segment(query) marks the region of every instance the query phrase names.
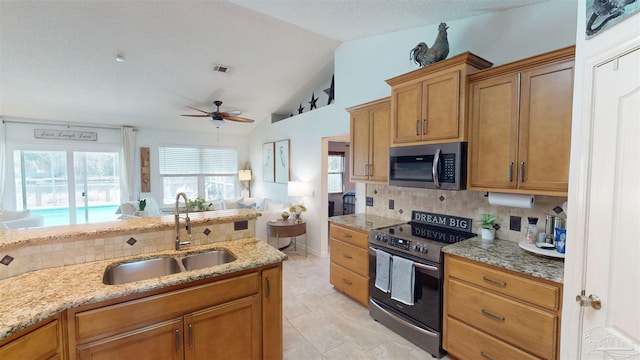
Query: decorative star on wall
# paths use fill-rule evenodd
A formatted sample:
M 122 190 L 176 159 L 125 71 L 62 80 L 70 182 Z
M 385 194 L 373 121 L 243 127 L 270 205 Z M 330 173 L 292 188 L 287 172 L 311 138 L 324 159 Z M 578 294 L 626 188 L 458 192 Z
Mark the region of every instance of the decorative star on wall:
M 300 103 L 298 110 L 298 114 L 302 114 L 304 110 L 304 108 Z
M 317 102 L 319 98 L 315 98 L 315 94 L 313 92 L 312 95 L 311 101 L 307 102 L 310 104 L 310 110 L 312 110 L 317 108 L 316 102 Z
M 324 91 L 328 96 L 328 100 L 327 105 L 331 104 L 332 101 L 334 101 L 334 76 L 332 76 L 331 84 L 330 88 L 324 90 Z

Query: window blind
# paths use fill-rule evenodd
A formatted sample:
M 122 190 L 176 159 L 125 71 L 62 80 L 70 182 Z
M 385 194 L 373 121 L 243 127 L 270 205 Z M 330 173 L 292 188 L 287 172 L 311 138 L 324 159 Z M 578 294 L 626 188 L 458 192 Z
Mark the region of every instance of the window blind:
M 159 171 L 161 175 L 237 175 L 238 171 L 238 154 L 237 149 L 225 148 L 208 148 L 186 147 L 173 147 L 161 146 L 159 149 Z

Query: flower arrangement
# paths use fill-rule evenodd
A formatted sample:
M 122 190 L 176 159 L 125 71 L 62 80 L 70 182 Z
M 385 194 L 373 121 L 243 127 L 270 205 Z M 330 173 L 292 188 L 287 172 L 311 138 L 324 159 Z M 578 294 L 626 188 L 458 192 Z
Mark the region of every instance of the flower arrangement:
M 298 205 L 291 205 L 289 209 L 289 212 L 298 214 L 302 212 L 306 212 L 307 210 L 305 206 L 301 204 L 296 204 Z

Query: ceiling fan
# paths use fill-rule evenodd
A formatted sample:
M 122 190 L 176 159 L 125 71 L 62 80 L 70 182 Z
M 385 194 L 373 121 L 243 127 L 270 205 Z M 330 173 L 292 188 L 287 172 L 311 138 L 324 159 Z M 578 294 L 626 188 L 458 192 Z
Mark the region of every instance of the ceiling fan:
M 217 107 L 216 111 L 210 112 L 205 111 L 194 107 L 188 106 L 187 107 L 205 114 L 200 114 L 192 115 L 184 114 L 180 116 L 195 117 L 209 117 L 212 119 L 210 121 L 212 125 L 216 127 L 220 127 L 224 122 L 224 120 L 246 123 L 252 123 L 255 121 L 252 119 L 245 118 L 237 116 L 243 112 L 236 110 L 225 112 L 220 112 L 220 107 L 223 101 L 217 100 L 213 104 Z

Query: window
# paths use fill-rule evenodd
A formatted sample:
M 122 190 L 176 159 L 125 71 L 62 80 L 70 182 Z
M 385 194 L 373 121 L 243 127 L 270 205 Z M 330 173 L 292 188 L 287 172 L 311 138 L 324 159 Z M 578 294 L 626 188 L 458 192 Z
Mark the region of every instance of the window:
M 328 158 L 328 194 L 337 193 L 343 193 L 343 186 L 344 162 L 345 152 L 330 152 Z
M 116 211 L 120 202 L 120 156 L 118 152 L 105 151 L 101 152 L 93 152 L 65 150 L 25 150 L 13 150 L 15 201 L 17 210 L 31 210 L 32 213 L 44 216 L 44 226 L 51 226 L 77 224 L 116 220 Z
M 159 171 L 162 178 L 163 192 L 163 205 L 174 205 L 177 192 L 184 192 L 190 200 L 199 196 L 207 200 L 229 199 L 235 197 L 235 187 L 238 170 L 238 155 L 236 149 L 226 148 L 168 147 L 162 145 L 159 150 Z

